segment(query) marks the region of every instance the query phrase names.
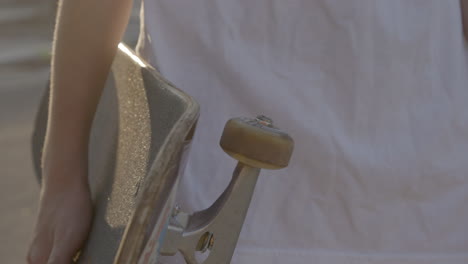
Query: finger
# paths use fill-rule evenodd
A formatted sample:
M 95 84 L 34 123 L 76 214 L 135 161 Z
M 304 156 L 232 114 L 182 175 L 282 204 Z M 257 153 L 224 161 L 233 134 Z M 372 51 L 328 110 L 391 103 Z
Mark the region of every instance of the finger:
M 74 257 L 75 257 L 81 243 L 76 243 L 82 241 L 75 241 L 72 235 L 64 233 L 62 233 L 62 237 L 55 237 L 54 245 L 49 257 L 49 262 L 46 264 L 65 264 L 73 263 Z
M 30 264 L 46 264 L 50 254 L 52 246 L 51 243 L 50 239 L 44 238 L 44 236 L 35 236 L 35 237 L 32 242 L 28 252 L 27 261 Z
M 51 256 L 51 257 L 47 263 L 48 264 L 71 264 L 73 263 L 71 259 L 60 256 Z
M 71 249 L 63 246 L 54 246 L 50 255 L 49 260 L 46 264 L 69 264 L 73 263 L 73 256 L 75 255 L 74 250 Z

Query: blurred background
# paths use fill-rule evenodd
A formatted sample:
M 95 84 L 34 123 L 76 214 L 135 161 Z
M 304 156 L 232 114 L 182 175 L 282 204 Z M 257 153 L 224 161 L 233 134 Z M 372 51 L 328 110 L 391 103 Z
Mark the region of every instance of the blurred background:
M 35 178 L 32 163 L 30 149 L 30 140 L 35 113 L 48 79 L 51 48 L 56 9 L 56 0 L 0 0 L 0 178 L 0 263 L 24 263 L 28 244 L 31 237 L 36 214 L 39 194 L 39 186 Z M 138 27 L 139 1 L 135 0 L 133 12 L 125 37 L 123 41 L 133 47 L 136 43 L 138 34 Z

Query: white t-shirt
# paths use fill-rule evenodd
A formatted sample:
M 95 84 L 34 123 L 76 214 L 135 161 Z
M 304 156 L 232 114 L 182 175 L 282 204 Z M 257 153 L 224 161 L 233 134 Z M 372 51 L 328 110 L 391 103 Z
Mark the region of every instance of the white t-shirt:
M 232 117 L 265 114 L 295 139 L 296 146 L 289 168 L 278 171 L 262 171 L 232 264 L 281 264 L 463 264 L 468 263 L 468 51 L 463 37 L 459 0 L 145 0 L 138 52 L 174 84 L 194 97 L 201 104 L 201 114 L 188 165 L 179 193 L 182 205 L 188 210 L 199 210 L 211 205 L 228 184 L 236 162 L 221 151 L 218 144 L 225 121 Z

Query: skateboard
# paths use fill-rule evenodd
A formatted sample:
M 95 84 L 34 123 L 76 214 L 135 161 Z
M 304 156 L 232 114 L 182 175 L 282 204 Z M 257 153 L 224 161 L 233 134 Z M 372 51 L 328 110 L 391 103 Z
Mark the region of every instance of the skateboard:
M 265 116 L 249 118 L 233 118 L 227 122 L 220 140 L 220 146 L 225 152 L 238 161 L 230 183 L 220 197 L 207 209 L 192 213 L 182 212 L 176 204 L 175 197 L 179 180 L 182 175 L 199 114 L 199 106 L 194 99 L 175 87 L 125 45 L 121 43 L 113 63 L 111 74 L 102 95 L 93 123 L 89 147 L 89 180 L 94 208 L 94 218 L 88 240 L 77 258 L 77 263 L 156 264 L 160 255 L 172 256 L 180 252 L 188 264 L 230 263 L 250 202 L 261 169 L 280 169 L 288 165 L 294 146 L 292 138 L 274 126 L 272 120 Z M 37 114 L 32 141 L 33 158 L 37 174 L 40 179 L 40 160 L 47 120 L 48 93 L 46 91 Z

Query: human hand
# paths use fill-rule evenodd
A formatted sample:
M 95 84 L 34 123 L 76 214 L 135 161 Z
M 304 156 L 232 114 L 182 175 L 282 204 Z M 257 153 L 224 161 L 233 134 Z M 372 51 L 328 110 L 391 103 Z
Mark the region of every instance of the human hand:
M 50 178 L 45 180 L 41 194 L 39 206 L 39 212 L 34 232 L 33 238 L 28 255 L 28 263 L 33 264 L 57 264 L 72 263 L 73 258 L 86 240 L 90 228 L 92 216 L 92 205 L 89 187 L 85 178 L 83 167 L 76 170 L 70 170 L 60 173 L 68 173 L 64 180 L 57 177 L 53 180 L 54 173 L 47 173 L 42 175 Z M 72 174 L 82 174 L 80 175 L 70 175 Z

